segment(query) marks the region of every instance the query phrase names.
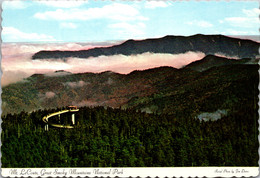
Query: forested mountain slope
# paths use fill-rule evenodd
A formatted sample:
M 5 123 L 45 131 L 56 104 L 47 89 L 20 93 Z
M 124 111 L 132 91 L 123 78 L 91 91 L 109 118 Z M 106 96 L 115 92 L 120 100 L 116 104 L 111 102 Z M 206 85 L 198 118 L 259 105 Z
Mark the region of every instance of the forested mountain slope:
M 2 107 L 4 115 L 8 113 L 17 113 L 23 110 L 29 112 L 37 109 L 52 108 L 60 107 L 69 105 L 86 106 L 104 106 L 128 108 L 132 108 L 150 113 L 163 113 L 167 114 L 182 113 L 187 113 L 187 110 L 191 110 L 195 114 L 206 111 L 213 111 L 219 109 L 223 109 L 228 110 L 235 106 L 247 101 L 251 101 L 258 92 L 258 64 L 248 64 L 248 59 L 240 60 L 233 60 L 222 58 L 208 56 L 201 60 L 193 63 L 181 69 L 177 69 L 170 67 L 162 67 L 140 71 L 134 71 L 129 74 L 125 75 L 112 72 L 94 73 L 82 73 L 76 74 L 61 72 L 54 73 L 53 75 L 40 74 L 36 74 L 20 82 L 3 87 L 2 100 L 3 102 Z
M 258 115 L 257 109 L 252 102 L 246 102 L 232 109 L 235 111 L 216 121 L 202 122 L 188 115 L 183 116 L 171 115 L 159 115 L 137 112 L 134 110 L 124 110 L 100 107 L 90 108 L 84 107 L 75 115 L 77 124 L 77 128 L 73 129 L 61 129 L 49 128 L 49 131 L 44 131 L 42 117 L 50 113 L 60 110 L 61 109 L 45 110 L 40 110 L 30 113 L 22 112 L 18 114 L 9 114 L 3 117 L 1 140 L 3 144 L 1 148 L 2 158 L 1 157 L 2 167 L 20 167 L 91 167 L 166 167 L 211 166 L 258 166 Z M 70 115 L 62 115 L 61 119 L 70 119 Z

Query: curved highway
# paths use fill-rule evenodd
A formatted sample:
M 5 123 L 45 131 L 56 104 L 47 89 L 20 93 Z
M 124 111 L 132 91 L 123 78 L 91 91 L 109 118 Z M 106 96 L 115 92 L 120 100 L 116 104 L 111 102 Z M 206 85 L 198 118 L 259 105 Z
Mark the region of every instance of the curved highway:
M 74 109 L 70 109 L 59 111 L 54 113 L 48 114 L 50 115 L 45 116 L 42 118 L 43 122 L 44 122 L 48 125 L 53 126 L 51 127 L 64 128 L 74 128 L 74 126 L 68 125 L 57 124 L 51 123 L 49 122 L 49 118 L 53 117 L 54 116 L 63 114 L 69 112 L 76 112 L 80 110 L 78 109 L 72 108 Z

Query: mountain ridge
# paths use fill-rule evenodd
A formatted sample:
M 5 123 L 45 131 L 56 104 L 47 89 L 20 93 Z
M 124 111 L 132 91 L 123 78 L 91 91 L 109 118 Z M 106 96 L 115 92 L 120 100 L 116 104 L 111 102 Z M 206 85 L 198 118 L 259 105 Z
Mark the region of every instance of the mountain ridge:
M 212 67 L 227 65 L 236 64 L 250 63 L 252 60 L 250 58 L 236 59 L 231 59 L 223 57 L 211 55 L 208 55 L 206 56 L 200 60 L 199 60 L 192 62 L 184 67 L 184 68 L 188 69 L 187 68 L 201 72 L 211 68 Z
M 199 34 L 191 36 L 176 36 L 168 35 L 161 38 L 153 38 L 142 40 L 135 40 L 131 39 L 124 42 L 120 44 L 107 47 L 99 47 L 91 49 L 86 50 L 70 51 L 62 51 L 58 50 L 52 51 L 40 51 L 36 53 L 32 56 L 32 59 L 65 59 L 71 57 L 83 58 L 96 57 L 103 55 L 116 55 L 120 54 L 125 55 L 133 55 L 140 54 L 148 52 L 153 53 L 163 53 L 176 54 L 188 52 L 188 51 L 201 52 L 205 53 L 207 55 L 213 55 L 217 53 L 225 54 L 227 56 L 236 56 L 239 58 L 256 58 L 257 55 L 259 55 L 258 49 L 259 47 L 259 43 L 251 40 L 241 39 L 226 36 L 222 35 L 206 35 Z
M 57 75 L 35 74 L 28 78 L 23 82 L 16 83 L 3 87 L 2 100 L 3 115 L 11 112 L 32 111 L 36 109 L 61 107 L 69 105 L 86 106 L 107 106 L 116 108 L 120 107 L 125 108 L 131 108 L 142 111 L 166 114 L 176 114 L 176 112 L 185 112 L 189 107 L 194 109 L 197 113 L 200 109 L 210 112 L 210 110 L 226 109 L 238 104 L 244 100 L 240 93 L 247 93 L 248 97 L 251 96 L 248 89 L 253 84 L 258 85 L 258 64 L 247 64 L 247 60 L 236 60 L 224 58 L 219 60 L 220 57 L 212 56 L 207 56 L 201 60 L 180 69 L 165 66 L 143 70 L 141 71 L 137 70 L 127 74 L 120 74 L 109 71 L 98 73 L 82 73 L 66 75 L 65 71 L 61 72 L 65 75 Z M 190 101 L 197 101 L 196 108 Z M 207 62 L 208 58 L 212 58 L 213 62 Z M 230 102 L 226 97 L 232 98 Z M 211 103 L 216 103 L 213 107 Z M 212 107 L 204 106 L 208 104 Z M 207 94 L 204 97 L 203 93 Z

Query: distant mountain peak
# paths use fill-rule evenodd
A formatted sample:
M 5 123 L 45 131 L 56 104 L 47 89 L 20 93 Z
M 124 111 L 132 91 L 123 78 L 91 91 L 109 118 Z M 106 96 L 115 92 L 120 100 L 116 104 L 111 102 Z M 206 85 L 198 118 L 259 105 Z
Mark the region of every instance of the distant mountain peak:
M 251 60 L 250 58 L 246 58 L 237 60 L 235 59 L 231 59 L 223 57 L 212 55 L 208 55 L 201 59 L 202 60 L 195 61 L 189 64 L 184 67 L 186 69 L 190 69 L 201 72 L 211 68 L 214 67 L 226 65 L 239 64 L 244 64 L 250 61 Z
M 44 74 L 46 76 L 51 77 L 62 76 L 66 75 L 70 75 L 73 73 L 63 70 L 57 70 L 57 71 Z
M 35 78 L 43 76 L 45 74 L 41 74 L 37 73 L 32 75 L 28 78 Z
M 103 55 L 108 56 L 121 54 L 124 55 L 134 55 L 146 53 L 148 52 L 153 53 L 161 53 L 176 54 L 185 53 L 189 51 L 200 52 L 204 53 L 207 55 L 219 53 L 224 54 L 227 56 L 238 56 L 238 58 L 254 58 L 258 55 L 259 43 L 254 41 L 234 38 L 221 35 L 209 35 L 198 34 L 191 36 L 174 36 L 168 35 L 161 38 L 154 38 L 142 40 L 135 40 L 131 39 L 124 42 L 120 44 L 109 47 L 101 47 L 93 48 L 88 50 L 72 51 L 40 51 L 36 53 L 32 56 L 32 59 L 65 59 L 71 57 L 83 58 L 96 57 Z
M 67 73 L 71 73 L 64 70 L 57 70 L 53 73 L 65 73 L 63 72 Z

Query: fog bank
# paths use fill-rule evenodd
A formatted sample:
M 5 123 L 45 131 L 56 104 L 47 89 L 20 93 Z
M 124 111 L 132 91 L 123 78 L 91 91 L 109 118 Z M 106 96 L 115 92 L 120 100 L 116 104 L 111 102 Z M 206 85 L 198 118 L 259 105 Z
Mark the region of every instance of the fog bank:
M 10 44 L 3 44 L 2 53 L 2 69 L 3 73 L 2 78 L 2 86 L 22 80 L 36 73 L 46 74 L 48 76 L 54 75 L 54 72 L 58 70 L 62 70 L 73 73 L 78 73 L 91 72 L 96 73 L 110 70 L 111 71 L 123 74 L 127 74 L 135 70 L 145 70 L 145 69 L 163 66 L 170 66 L 176 68 L 180 68 L 194 61 L 202 59 L 206 54 L 199 52 L 188 52 L 180 54 L 162 54 L 146 53 L 135 55 L 126 56 L 126 55 L 101 56 L 97 57 L 91 57 L 86 59 L 80 58 L 69 58 L 65 61 L 57 59 L 50 59 L 32 60 L 31 58 L 34 53 L 43 50 L 75 50 L 88 49 L 94 47 L 90 45 L 83 45 L 74 43 L 70 43 L 57 46 L 53 44 L 48 45 L 46 44 L 16 44 L 12 43 Z M 58 73 L 59 75 L 63 73 Z

